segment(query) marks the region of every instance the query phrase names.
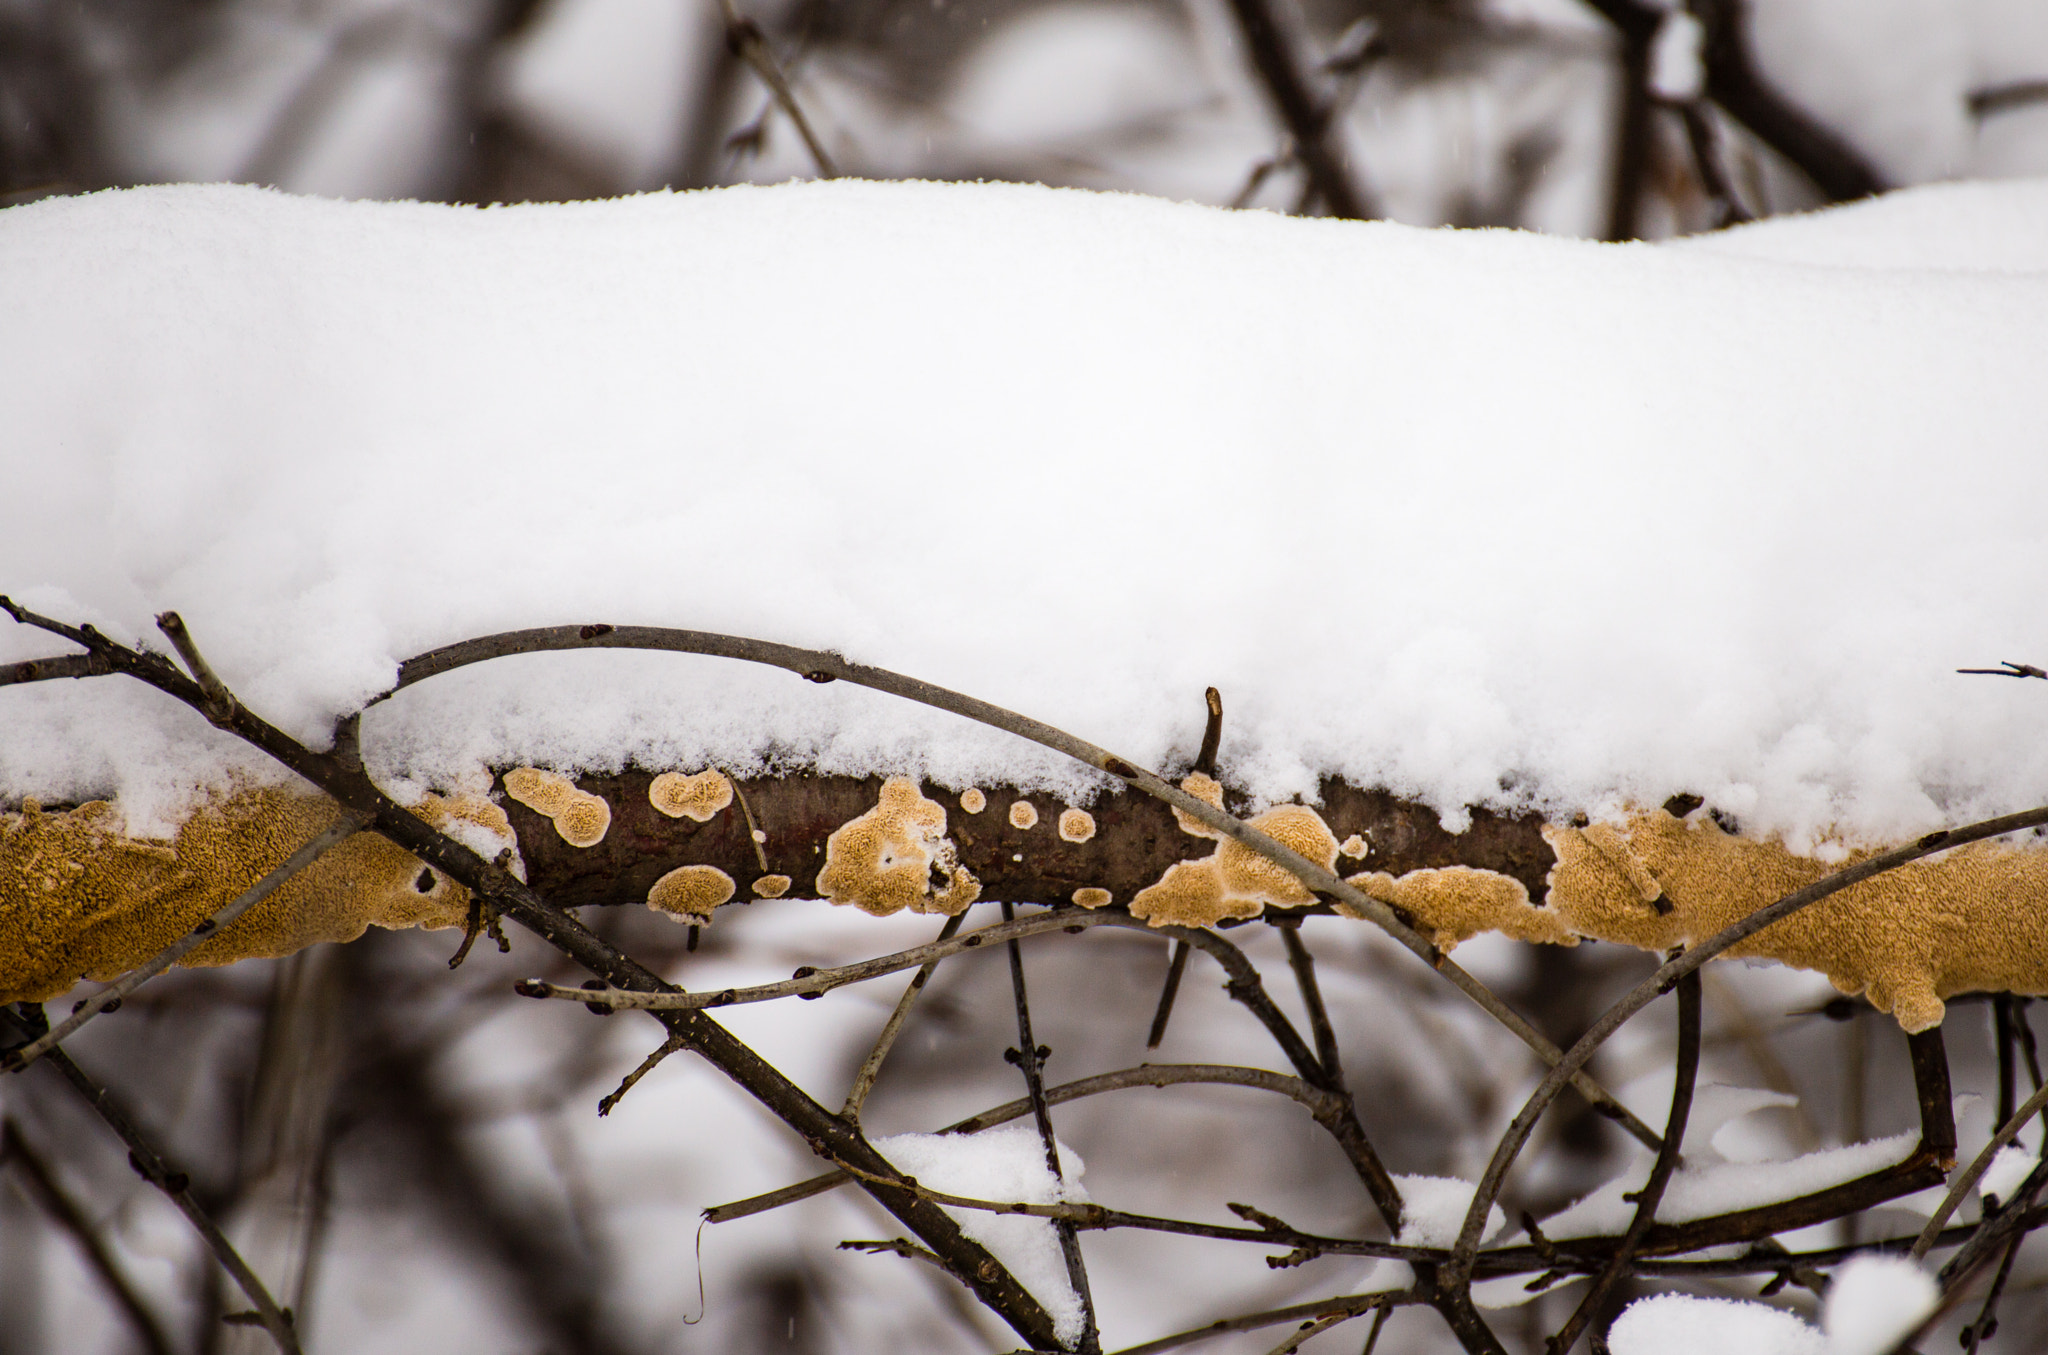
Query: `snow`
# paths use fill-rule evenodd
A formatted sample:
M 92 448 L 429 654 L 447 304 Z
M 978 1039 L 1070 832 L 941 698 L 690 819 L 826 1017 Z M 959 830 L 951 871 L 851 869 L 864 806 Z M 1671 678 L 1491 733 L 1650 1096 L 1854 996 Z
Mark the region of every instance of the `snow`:
M 1994 1157 L 1978 1180 L 1977 1188 L 1980 1196 L 1993 1197 L 2002 1202 L 2011 1200 L 2018 1189 L 2038 1164 L 2039 1160 L 2022 1145 L 2015 1143 L 2002 1148 Z
M 1671 1175 L 1655 1216 L 1662 1222 L 1684 1222 L 1812 1194 L 1902 1162 L 1917 1142 L 1917 1133 L 1908 1133 L 1770 1162 L 1690 1162 Z M 1542 1223 L 1543 1232 L 1554 1239 L 1619 1233 L 1626 1228 L 1637 1206 L 1624 1195 L 1639 1191 L 1648 1181 L 1654 1158 L 1646 1152 L 1638 1152 L 1630 1169 Z
M 1225 773 L 1258 799 L 1310 795 L 1326 773 L 1424 798 L 1460 826 L 1468 803 L 1602 808 L 1689 791 L 1802 849 L 1833 835 L 1888 837 L 2048 798 L 2032 684 L 1954 676 L 1954 667 L 2039 657 L 2048 548 L 2034 515 L 2048 488 L 2037 373 L 2048 330 L 2048 184 L 1961 185 L 1670 248 L 1292 219 L 1034 187 L 837 182 L 496 210 L 318 201 L 231 187 L 150 188 L 39 202 L 0 213 L 0 398 L 8 409 L 0 587 L 28 606 L 136 639 L 176 607 L 222 675 L 256 711 L 309 741 L 389 683 L 402 656 L 490 630 L 589 620 L 690 626 L 830 648 L 1020 709 L 1157 766 L 1192 756 L 1205 685 L 1225 693 Z M 612 653 L 519 658 L 434 679 L 365 720 L 371 770 L 396 789 L 474 785 L 487 765 L 804 767 L 1093 793 L 1090 774 L 1004 736 L 873 694 L 715 660 Z M 106 678 L 0 693 L 0 801 L 118 795 L 134 827 L 161 830 L 199 788 L 276 773 L 151 692 Z M 2 627 L 0 662 L 63 651 L 61 642 Z
M 1916 1262 L 1901 1256 L 1864 1254 L 1854 1257 L 1837 1271 L 1824 1300 L 1823 1318 L 1829 1341 L 1829 1355 L 1886 1355 L 1935 1308 L 1941 1294 L 1935 1279 Z
M 1660 1293 L 1631 1303 L 1614 1322 L 1606 1338 L 1612 1355 L 1776 1355 L 1830 1355 L 1825 1338 L 1793 1314 L 1758 1303 Z
M 1057 1141 L 1063 1181 L 1056 1183 L 1046 1164 L 1043 1143 L 1034 1127 L 1004 1126 L 972 1135 L 906 1134 L 874 1140 L 874 1146 L 894 1165 L 932 1191 L 988 1201 L 1040 1204 L 1088 1201 L 1087 1191 L 1078 1184 L 1086 1166 L 1071 1148 Z M 1045 1308 L 1064 1344 L 1077 1341 L 1084 1327 L 1083 1308 L 1069 1278 L 1053 1223 L 1043 1218 L 948 1207 L 964 1233 L 987 1248 Z
M 1852 1258 L 1837 1271 L 1824 1299 L 1822 1329 L 1816 1330 L 1792 1313 L 1763 1304 L 1671 1294 L 1657 1295 L 1630 1303 L 1609 1331 L 1608 1342 L 1613 1355 L 1813 1355 L 1885 1355 L 1933 1309 L 1940 1295 L 1933 1277 L 1908 1258 L 1865 1253 Z

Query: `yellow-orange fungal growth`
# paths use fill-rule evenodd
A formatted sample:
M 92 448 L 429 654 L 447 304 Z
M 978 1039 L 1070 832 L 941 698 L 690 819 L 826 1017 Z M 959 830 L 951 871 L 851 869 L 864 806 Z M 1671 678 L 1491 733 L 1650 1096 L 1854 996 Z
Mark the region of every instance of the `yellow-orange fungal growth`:
M 780 874 L 769 874 L 758 877 L 751 886 L 754 896 L 764 899 L 779 899 L 786 895 L 792 883 L 791 877 Z
M 1153 925 L 1208 926 L 1225 919 L 1256 917 L 1267 907 L 1297 907 L 1313 902 L 1314 897 L 1291 871 L 1227 837 L 1208 858 L 1174 863 L 1160 881 L 1138 892 L 1130 904 L 1131 914 Z M 1249 820 L 1250 825 L 1327 869 L 1335 866 L 1339 844 L 1318 812 L 1304 806 L 1282 806 Z M 1198 823 L 1199 836 L 1219 836 Z M 1183 783 L 1183 788 L 1205 800 L 1209 797 Z M 1220 801 L 1220 787 L 1215 787 L 1216 799 Z
M 17 813 L 0 813 L 0 1001 L 44 1001 L 85 979 L 108 981 L 149 960 L 234 899 L 334 820 L 335 802 L 278 788 L 229 791 L 198 806 L 169 842 L 125 837 L 112 806 L 95 801 L 63 813 L 45 813 L 31 800 Z M 392 928 L 461 926 L 466 920 L 469 892 L 372 831 L 347 838 L 191 953 L 183 963 L 198 966 L 285 955 L 315 943 L 354 940 L 370 925 Z M 488 823 L 492 815 L 478 802 L 427 796 L 410 811 L 435 827 Z
M 1179 788 L 1186 793 L 1220 810 L 1224 808 L 1223 787 L 1211 776 L 1195 771 L 1181 781 Z M 1221 832 L 1194 818 L 1175 805 L 1171 812 L 1183 832 L 1193 836 L 1221 840 L 1224 836 Z
M 1079 907 L 1090 909 L 1098 909 L 1109 906 L 1114 901 L 1110 891 L 1099 887 L 1082 887 L 1072 892 L 1071 901 Z
M 700 924 L 708 921 L 716 908 L 730 899 L 735 891 L 734 881 L 725 871 L 706 865 L 687 865 L 666 873 L 651 887 L 647 900 L 648 906 L 680 923 Z
M 507 772 L 503 779 L 507 796 L 549 818 L 562 838 L 574 846 L 587 849 L 601 842 L 608 831 L 611 815 L 609 805 L 599 796 L 582 791 L 567 777 L 560 774 L 530 767 L 520 767 Z
M 1028 800 L 1021 800 L 1014 801 L 1009 810 L 1008 818 L 1011 825 L 1020 830 L 1028 830 L 1036 826 L 1039 816 L 1037 809 Z
M 1291 870 L 1257 853 L 1233 838 L 1222 841 L 1215 856 L 1225 892 L 1233 897 L 1251 897 L 1276 906 L 1304 906 L 1314 902 L 1314 896 Z M 1326 869 L 1334 869 L 1338 854 L 1338 843 L 1319 813 L 1304 806 L 1282 806 L 1250 819 L 1249 825 Z
M 577 791 L 574 796 L 552 819 L 559 835 L 571 845 L 580 848 L 593 847 L 602 841 L 608 831 L 611 815 L 608 803 L 601 796 Z
M 1369 872 L 1347 877 L 1346 882 L 1368 895 L 1405 912 L 1439 949 L 1448 952 L 1470 937 L 1486 931 L 1499 931 L 1524 941 L 1571 945 L 1578 941 L 1556 910 L 1531 905 L 1526 887 L 1513 877 L 1487 870 L 1456 866 L 1418 869 L 1397 877 L 1385 872 Z M 1350 905 L 1339 903 L 1336 910 L 1350 917 L 1364 916 Z
M 960 794 L 960 804 L 963 811 L 970 815 L 976 815 L 984 811 L 987 805 L 987 797 L 980 789 L 971 787 Z
M 1345 839 L 1339 846 L 1339 853 L 1346 858 L 1356 860 L 1363 860 L 1370 852 L 1369 842 L 1360 834 L 1354 833 Z
M 1058 834 L 1064 840 L 1071 843 L 1084 843 L 1092 839 L 1096 831 L 1095 821 L 1089 812 L 1076 808 L 1068 808 L 1061 813 L 1058 822 Z
M 731 782 L 721 771 L 710 769 L 690 776 L 668 771 L 655 777 L 649 786 L 649 801 L 656 810 L 670 818 L 687 818 L 705 823 L 733 802 L 733 787 Z
M 1767 928 L 1728 952 L 1822 972 L 1843 993 L 1863 995 L 1913 1033 L 1941 1023 L 1947 997 L 1969 992 L 2048 993 L 2048 851 L 1986 842 L 1922 859 L 1849 888 Z M 1657 950 L 1703 940 L 1760 908 L 1873 853 L 1864 850 L 1832 864 L 1796 855 L 1779 844 L 1729 836 L 1707 817 L 1691 823 L 1657 809 L 1630 817 L 1625 824 L 1543 830 L 1558 858 L 1550 874 L 1550 905 L 1575 934 Z M 1646 880 L 1668 912 L 1644 898 Z
M 558 773 L 530 767 L 519 767 L 504 773 L 505 793 L 512 799 L 551 819 L 561 812 L 578 791 L 570 779 Z
M 954 844 L 945 836 L 946 812 L 943 806 L 925 797 L 914 782 L 900 777 L 884 781 L 878 806 L 835 830 L 827 839 L 825 864 L 815 881 L 820 895 L 836 904 L 850 904 L 876 915 L 889 915 L 906 908 L 916 912 L 958 914 L 979 897 L 980 885 L 972 873 L 959 865 Z M 934 876 L 943 883 L 935 890 Z

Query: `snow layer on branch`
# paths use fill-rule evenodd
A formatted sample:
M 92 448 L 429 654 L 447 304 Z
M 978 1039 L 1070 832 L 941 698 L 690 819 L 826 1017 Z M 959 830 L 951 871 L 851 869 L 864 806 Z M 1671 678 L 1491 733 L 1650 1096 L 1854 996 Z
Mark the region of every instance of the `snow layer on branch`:
M 1594 808 L 1694 791 L 1755 829 L 1884 837 L 2048 797 L 2041 691 L 1951 669 L 2042 654 L 2048 465 L 2038 375 L 2048 344 L 2048 266 L 2011 241 L 2048 238 L 2048 193 L 2040 184 L 1945 189 L 1681 247 L 1607 246 L 1520 234 L 1297 220 L 1034 187 L 832 183 L 495 210 L 315 201 L 232 187 L 143 188 L 0 211 L 0 394 L 10 425 L 0 456 L 0 587 L 35 608 L 145 638 L 157 610 L 180 609 L 216 668 L 254 709 L 309 740 L 389 682 L 401 657 L 489 630 L 578 621 L 667 624 L 832 648 L 1037 715 L 1154 765 L 1192 757 L 1208 684 L 1225 693 L 1225 775 L 1265 800 L 1309 793 L 1327 772 L 1426 798 L 1452 816 L 1472 802 Z M 460 789 L 487 764 L 921 772 L 954 786 L 1011 780 L 1085 799 L 1088 774 L 1001 735 L 862 691 L 706 659 L 610 652 L 518 658 L 437 678 L 371 712 L 365 752 L 381 777 Z M 0 691 L 0 800 L 120 795 L 134 827 L 165 823 L 194 790 L 256 766 L 191 714 L 128 682 L 100 679 Z M 66 647 L 0 626 L 0 662 Z
M 1824 1302 L 1822 1330 L 1815 1330 L 1792 1313 L 1760 1303 L 1664 1294 L 1636 1301 L 1626 1308 L 1607 1335 L 1612 1355 L 1840 1355 L 1885 1355 L 1933 1309 L 1940 1294 L 1933 1278 L 1917 1264 L 1903 1256 L 1866 1254 L 1849 1259 L 1835 1274 Z
M 875 1140 L 875 1146 L 891 1163 L 932 1192 L 1001 1203 L 1051 1204 L 1088 1202 L 1088 1193 L 1079 1183 L 1086 1165 L 1065 1143 L 1058 1144 L 1063 1181 L 1055 1182 L 1039 1133 L 1029 1125 L 990 1129 L 974 1135 L 908 1134 Z M 965 1233 L 993 1254 L 1045 1308 L 1062 1340 L 1071 1344 L 1080 1337 L 1085 1323 L 1083 1307 L 1070 1279 L 1053 1223 L 1046 1218 L 946 1207 Z

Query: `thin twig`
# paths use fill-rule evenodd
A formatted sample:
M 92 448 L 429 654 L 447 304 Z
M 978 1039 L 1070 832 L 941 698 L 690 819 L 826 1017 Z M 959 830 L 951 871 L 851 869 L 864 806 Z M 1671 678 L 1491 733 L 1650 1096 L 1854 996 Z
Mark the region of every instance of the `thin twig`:
M 2048 1085 L 2036 1091 L 2021 1107 L 2005 1120 L 1981 1152 L 1952 1182 L 1948 1191 L 1913 1244 L 1911 1255 L 1917 1260 L 1925 1257 L 1950 1216 L 1975 1186 L 2000 1150 L 2013 1141 L 2029 1119 L 2048 1105 Z
M 54 1221 L 72 1237 L 152 1355 L 173 1355 L 174 1347 L 160 1319 L 140 1295 L 83 1208 L 65 1190 L 52 1169 L 21 1133 L 20 1125 L 9 1117 L 0 1119 L 0 1167 L 11 1161 L 18 1165 L 31 1190 Z
M 1342 1088 L 1341 1064 L 1334 1029 L 1319 990 L 1312 956 L 1299 936 L 1300 924 L 1298 919 L 1277 923 L 1309 1019 L 1311 1030 L 1316 1041 L 1316 1053 L 1327 1085 L 1334 1091 Z
M 681 1037 L 671 1034 L 631 1072 L 627 1074 L 615 1090 L 601 1099 L 598 1106 L 599 1117 L 606 1117 L 625 1095 L 643 1078 L 671 1054 L 683 1048 Z
M 284 1355 L 302 1355 L 290 1316 L 279 1308 L 261 1281 L 193 1197 L 187 1173 L 174 1169 L 139 1127 L 111 1099 L 107 1090 L 91 1080 L 62 1049 L 49 1049 L 41 1062 L 56 1069 L 130 1149 L 130 1163 L 146 1181 L 163 1191 L 197 1231 L 220 1265 L 234 1280 L 257 1312 L 261 1324 Z M 26 1036 L 35 1031 L 12 1007 L 0 1006 L 0 1018 Z
M 1115 924 L 1117 914 L 1062 907 L 1027 918 L 991 925 L 962 936 L 946 937 L 924 945 L 847 966 L 808 970 L 789 980 L 754 987 L 691 993 L 683 992 L 653 993 L 633 990 L 571 988 L 534 977 L 517 982 L 514 990 L 526 997 L 571 1000 L 616 1009 L 659 1010 L 696 1010 L 823 994 L 837 988 L 937 962 L 952 955 L 1045 932 Z
M 1052 1052 L 1036 1043 L 1031 1023 L 1029 1001 L 1020 943 L 1013 938 L 1007 946 L 1018 1032 L 1018 1047 L 1008 1052 L 1022 1073 L 1056 1199 L 1066 1195 L 1062 1157 L 1050 1118 L 1042 1076 L 1042 1062 Z M 1079 1347 L 1084 1355 L 1097 1355 L 1100 1349 L 1099 1331 L 1089 1282 L 1075 1227 L 1070 1220 L 1055 1220 L 1054 1228 L 1060 1244 L 1068 1280 L 1082 1308 L 1083 1327 Z M 1014 920 L 1012 904 L 1006 901 L 1000 905 L 1005 922 Z
M 1562 1055 L 1558 1047 L 1476 979 L 1438 951 L 1432 942 L 1401 921 L 1385 903 L 1346 883 L 1334 873 L 1244 822 L 1112 753 L 1047 724 L 966 695 L 890 671 L 849 662 L 836 653 L 702 631 L 593 623 L 496 633 L 452 644 L 403 661 L 394 687 L 371 699 L 371 705 L 436 675 L 508 655 L 582 649 L 622 648 L 711 655 L 782 668 L 816 682 L 847 681 L 965 717 L 1068 755 L 1178 809 L 1291 871 L 1312 891 L 1346 904 L 1427 964 L 1553 1067 Z M 1661 1145 L 1657 1135 L 1581 1070 L 1574 1070 L 1569 1084 L 1600 1111 L 1654 1151 Z M 30 615 L 0 597 L 0 607 L 47 629 L 58 624 Z M 59 627 L 56 632 L 75 639 L 83 633 Z
M 925 963 L 912 978 L 856 1074 L 841 1113 L 843 1117 L 856 1121 L 887 1057 L 905 1024 L 915 1002 L 937 968 L 938 960 L 934 959 Z M 952 938 L 965 920 L 966 912 L 948 917 L 935 941 L 942 943 Z
M 92 995 L 67 1018 L 30 1044 L 0 1056 L 0 1069 L 19 1071 L 59 1044 L 100 1012 L 115 1007 L 129 994 L 170 967 L 227 926 L 329 850 L 365 826 L 366 817 L 345 811 L 329 826 L 302 845 L 295 853 L 232 901 L 201 922 L 150 961 Z
M 1665 964 L 1609 1009 L 1546 1075 L 1503 1135 L 1476 1190 L 1461 1231 L 1451 1269 L 1454 1276 L 1467 1276 L 1490 1210 L 1505 1181 L 1506 1174 L 1540 1116 L 1576 1072 L 1610 1036 L 1638 1012 L 1706 962 L 1777 921 L 1863 881 L 1931 854 L 2048 823 L 2048 808 L 2037 808 L 1923 836 L 1913 843 L 1845 868 L 1758 910 Z
M 777 105 L 792 122 L 810 153 L 821 176 L 828 179 L 839 177 L 839 170 L 815 133 L 797 101 L 760 28 L 751 20 L 739 14 L 732 0 L 721 0 L 727 42 L 731 51 L 749 65 L 767 88 Z
M 220 727 L 226 728 L 240 704 L 201 654 L 180 615 L 174 610 L 157 615 L 156 622 L 159 628 L 171 642 L 206 697 L 203 709 L 211 721 Z
M 1169 963 L 1145 1046 L 1147 1050 L 1157 1049 L 1162 1042 L 1174 1007 L 1178 989 L 1182 979 L 1190 949 L 1189 943 L 1184 940 L 1175 940 L 1172 946 Z
M 60 679 L 71 679 L 108 674 L 111 670 L 89 653 L 22 661 L 0 666 L 0 685 L 13 685 Z
M 1343 158 L 1332 146 L 1332 111 L 1312 92 L 1303 69 L 1268 0 L 1228 0 L 1253 67 L 1294 142 L 1295 152 L 1306 170 L 1310 181 L 1333 217 L 1368 220 L 1380 214 L 1367 192 L 1350 177 Z
M 1112 1091 L 1143 1087 L 1158 1088 L 1183 1084 L 1235 1085 L 1273 1092 L 1292 1098 L 1315 1114 L 1328 1111 L 1330 1094 L 1300 1079 L 1265 1070 L 1223 1065 L 1175 1064 L 1146 1064 L 1046 1088 L 1045 1097 L 1050 1106 Z M 851 1178 L 836 1170 L 771 1192 L 705 1210 L 705 1216 L 715 1223 L 727 1222 L 810 1198 L 844 1184 Z M 1032 1114 L 1029 1098 L 1020 1098 L 943 1127 L 940 1134 L 970 1134 Z
M 1114 1355 L 1155 1355 L 1212 1338 L 1292 1321 L 1312 1320 L 1341 1313 L 1356 1315 L 1376 1310 L 1383 1315 L 1397 1307 L 1414 1305 L 1422 1301 L 1414 1294 L 1402 1292 L 1377 1292 L 1368 1294 L 1345 1295 L 1219 1320 L 1201 1327 L 1122 1349 Z
M 1678 1166 L 1698 1073 L 1701 1036 L 1701 976 L 1696 969 L 1678 980 L 1678 1044 L 1671 1106 L 1663 1134 L 1664 1148 L 1657 1156 L 1648 1179 L 1637 1197 L 1637 1208 L 1608 1266 L 1599 1274 L 1565 1325 L 1549 1343 L 1550 1355 L 1568 1355 L 1615 1287 L 1626 1276 L 1635 1251 L 1653 1221 L 1670 1178 Z
M 2048 671 L 2032 665 L 2001 660 L 2002 667 L 1989 669 L 1979 668 L 1966 668 L 1955 670 L 1958 674 L 2004 676 L 2018 678 L 2037 678 L 2048 679 Z

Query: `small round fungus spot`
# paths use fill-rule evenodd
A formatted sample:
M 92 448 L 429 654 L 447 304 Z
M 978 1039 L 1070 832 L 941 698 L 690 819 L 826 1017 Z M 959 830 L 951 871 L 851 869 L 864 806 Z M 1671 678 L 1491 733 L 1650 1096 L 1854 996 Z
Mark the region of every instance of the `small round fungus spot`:
M 518 767 L 505 773 L 504 782 L 506 793 L 510 798 L 544 815 L 552 818 L 563 810 L 576 790 L 569 778 L 560 774 L 531 767 Z
M 715 768 L 691 775 L 669 772 L 656 776 L 649 787 L 649 801 L 656 810 L 671 818 L 687 817 L 698 822 L 706 822 L 733 802 L 733 787 L 729 779 Z
M 784 896 L 793 883 L 789 876 L 778 874 L 762 875 L 753 882 L 752 891 L 756 897 L 766 899 L 778 899 Z
M 1096 887 L 1083 887 L 1074 891 L 1071 897 L 1073 903 L 1078 906 L 1090 909 L 1099 909 L 1107 906 L 1114 900 L 1110 891 Z
M 970 787 L 960 795 L 960 804 L 963 811 L 971 815 L 983 812 L 987 805 L 987 796 L 978 788 Z
M 1020 799 L 1012 804 L 1008 816 L 1011 826 L 1021 830 L 1029 830 L 1037 824 L 1039 816 L 1037 810 L 1029 801 Z
M 608 830 L 612 814 L 607 803 L 601 796 L 573 790 L 574 798 L 552 817 L 558 834 L 572 846 L 583 848 L 593 847 L 602 841 Z
M 704 865 L 688 865 L 669 872 L 656 881 L 650 890 L 647 901 L 649 907 L 668 916 L 677 923 L 701 924 L 709 920 L 714 909 L 734 896 L 735 886 L 730 876 L 718 868 Z
M 1362 835 L 1354 833 L 1340 845 L 1339 852 L 1344 857 L 1356 860 L 1364 859 L 1370 853 L 1370 844 Z
M 1093 817 L 1086 811 L 1076 808 L 1068 808 L 1061 813 L 1058 822 L 1058 834 L 1063 840 L 1073 843 L 1085 843 L 1095 835 L 1096 827 Z

